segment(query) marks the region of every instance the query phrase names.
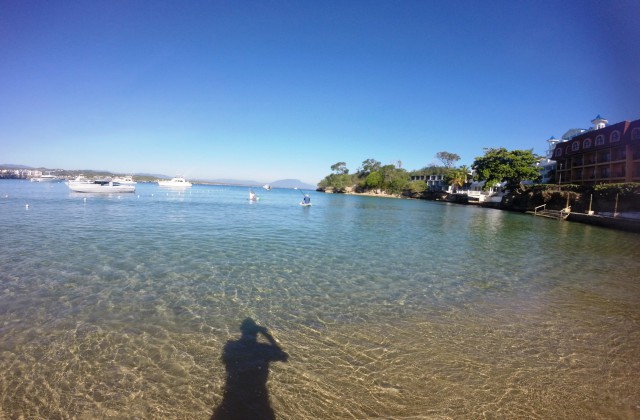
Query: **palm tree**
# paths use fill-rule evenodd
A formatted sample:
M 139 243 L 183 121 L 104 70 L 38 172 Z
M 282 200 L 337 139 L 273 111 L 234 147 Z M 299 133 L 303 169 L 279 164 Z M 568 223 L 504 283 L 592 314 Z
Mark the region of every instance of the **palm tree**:
M 462 187 L 466 184 L 468 175 L 468 169 L 465 165 L 459 168 L 451 171 L 449 177 L 449 182 L 451 186 L 455 189 L 457 187 Z

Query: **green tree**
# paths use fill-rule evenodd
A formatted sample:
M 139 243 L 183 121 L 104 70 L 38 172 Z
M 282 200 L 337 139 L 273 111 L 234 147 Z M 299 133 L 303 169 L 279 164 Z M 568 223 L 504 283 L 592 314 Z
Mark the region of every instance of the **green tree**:
M 346 164 L 345 162 L 338 162 L 331 166 L 331 170 L 336 174 L 348 174 L 349 170 L 347 169 Z
M 447 184 L 451 185 L 454 189 L 461 188 L 465 184 L 467 179 L 466 174 L 462 170 L 458 169 L 452 169 L 445 177 Z
M 381 173 L 377 171 L 372 171 L 374 172 L 369 173 L 366 178 L 364 184 L 365 188 L 372 189 L 377 189 L 382 188 L 383 180 L 382 175 Z
M 446 168 L 452 168 L 457 161 L 460 160 L 460 156 L 454 153 L 447 152 L 445 151 L 441 151 L 436 154 L 436 158 L 441 161 Z
M 348 186 L 353 185 L 353 180 L 351 175 L 347 174 L 329 174 L 322 180 L 318 183 L 318 187 L 323 188 L 332 188 L 336 192 L 344 192 Z
M 486 181 L 482 189 L 487 189 L 506 180 L 506 188 L 515 191 L 523 180 L 538 180 L 540 175 L 539 170 L 535 165 L 539 158 L 534 155 L 532 150 L 517 150 L 509 151 L 504 148 L 491 149 L 486 149 L 484 157 L 476 157 L 472 166 L 476 173 L 476 178 L 480 181 Z
M 408 187 L 410 177 L 406 170 L 397 168 L 395 165 L 385 165 L 380 168 L 380 173 L 382 177 L 382 189 L 386 191 L 387 193 L 398 194 Z
M 446 182 L 454 188 L 459 187 L 463 187 L 467 183 L 469 174 L 469 168 L 464 165 L 459 168 L 455 169 L 450 169 L 450 170 L 445 177 Z
M 423 181 L 410 181 L 408 185 L 408 189 L 413 193 L 423 193 L 426 189 L 427 184 Z
M 362 162 L 362 166 L 361 167 L 358 171 L 358 175 L 363 178 L 367 177 L 370 173 L 377 171 L 381 168 L 381 163 L 375 160 L 370 158 Z
M 343 192 L 345 191 L 347 187 L 351 186 L 352 182 L 351 183 L 351 178 L 348 174 L 344 173 L 345 174 L 339 174 L 333 175 L 332 184 L 333 187 L 336 192 Z

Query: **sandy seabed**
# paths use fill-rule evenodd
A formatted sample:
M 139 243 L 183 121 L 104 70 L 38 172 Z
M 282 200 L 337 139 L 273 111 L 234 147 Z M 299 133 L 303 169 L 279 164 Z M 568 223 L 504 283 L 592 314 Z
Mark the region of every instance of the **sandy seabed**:
M 557 322 L 533 316 L 529 312 L 495 307 L 482 311 L 461 309 L 387 324 L 364 322 L 356 324 L 326 324 L 319 320 L 313 326 L 287 325 L 271 332 L 291 358 L 286 362 L 272 362 L 267 386 L 272 411 L 280 419 L 461 418 L 637 418 L 640 414 L 640 358 L 636 357 L 640 334 L 635 323 L 592 316 L 589 322 L 575 315 Z M 17 346 L 19 353 L 2 352 L 2 378 L 0 382 L 1 416 L 7 418 L 209 418 L 224 396 L 225 375 L 220 353 L 226 341 L 238 338 L 235 330 L 216 331 L 201 325 L 202 333 L 169 334 L 161 329 L 110 331 L 103 327 L 80 325 L 65 335 L 46 337 L 36 346 Z

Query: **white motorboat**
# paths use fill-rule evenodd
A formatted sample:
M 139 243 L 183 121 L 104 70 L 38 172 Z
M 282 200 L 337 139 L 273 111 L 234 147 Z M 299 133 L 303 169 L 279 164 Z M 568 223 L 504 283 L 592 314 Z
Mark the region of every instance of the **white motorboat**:
M 123 177 L 117 177 L 112 179 L 113 182 L 116 182 L 122 185 L 135 185 L 138 183 L 137 182 L 133 180 L 132 176 L 125 176 Z
M 271 190 L 272 188 L 269 184 L 265 184 L 264 186 L 263 184 L 263 188 L 266 190 Z
M 169 180 L 159 180 L 157 181 L 159 186 L 164 187 L 191 187 L 192 183 L 188 182 L 188 181 L 181 177 L 176 177 Z
M 50 172 L 43 174 L 42 176 L 36 177 L 31 178 L 31 182 L 53 182 L 58 180 L 58 178 L 50 173 Z
M 75 192 L 86 193 L 131 193 L 135 192 L 135 185 L 123 185 L 116 182 L 105 180 L 96 180 L 92 181 L 86 180 L 79 180 L 78 179 L 67 182 L 69 189 Z

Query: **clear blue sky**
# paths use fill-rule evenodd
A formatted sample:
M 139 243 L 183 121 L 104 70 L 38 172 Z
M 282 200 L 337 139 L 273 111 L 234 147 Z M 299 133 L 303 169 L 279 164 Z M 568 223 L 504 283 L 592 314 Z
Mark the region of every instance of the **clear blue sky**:
M 144 172 L 186 176 L 191 179 L 232 178 L 267 182 L 291 177 L 314 184 L 329 173 L 332 164 L 343 160 L 352 173 L 369 157 L 385 164 L 400 160 L 408 171 L 434 163 L 436 152 L 447 151 L 461 155 L 459 163 L 470 165 L 486 146 L 545 152 L 549 136 L 559 137 L 571 127 L 587 128 L 598 113 L 612 122 L 640 119 L 640 2 L 636 0 L 534 1 L 398 1 L 354 1 L 254 0 L 166 1 L 152 0 L 56 1 L 0 0 L 0 162 L 69 169 L 101 169 L 125 173 Z

